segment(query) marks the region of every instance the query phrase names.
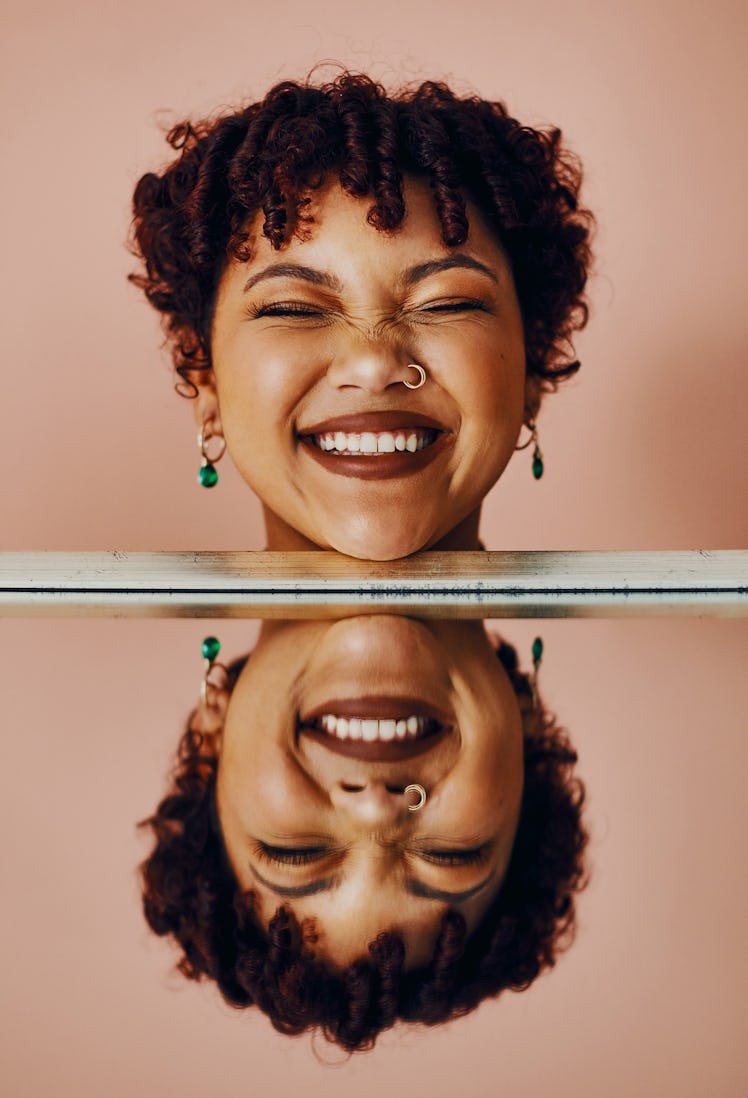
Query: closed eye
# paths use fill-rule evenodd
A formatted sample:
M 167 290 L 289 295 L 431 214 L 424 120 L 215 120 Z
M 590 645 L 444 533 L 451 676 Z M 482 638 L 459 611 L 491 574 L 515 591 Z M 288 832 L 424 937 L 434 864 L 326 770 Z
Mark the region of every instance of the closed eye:
M 330 848 L 325 846 L 314 846 L 295 848 L 273 846 L 258 841 L 255 847 L 255 852 L 260 861 L 272 864 L 285 866 L 289 865 L 298 866 L 310 864 L 321 860 L 331 853 Z
M 467 849 L 437 850 L 423 850 L 417 849 L 413 853 L 421 859 L 432 863 L 450 867 L 467 865 L 482 864 L 487 860 L 492 844 L 488 843 L 476 848 Z
M 258 304 L 250 307 L 250 315 L 255 318 L 268 317 L 298 317 L 317 318 L 323 315 L 319 309 L 307 304 L 296 302 L 282 302 L 267 304 Z
M 477 300 L 462 300 L 458 301 L 454 301 L 431 304 L 422 307 L 422 311 L 433 313 L 454 313 L 470 311 L 488 311 L 487 307 L 484 302 Z

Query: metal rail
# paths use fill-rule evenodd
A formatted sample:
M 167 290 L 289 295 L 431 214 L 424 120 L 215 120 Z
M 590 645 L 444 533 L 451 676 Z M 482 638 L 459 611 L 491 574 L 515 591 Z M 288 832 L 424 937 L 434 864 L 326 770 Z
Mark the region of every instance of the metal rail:
M 193 617 L 328 618 L 368 612 L 387 612 L 429 617 L 491 618 L 610 617 L 690 615 L 728 617 L 748 615 L 748 550 L 706 550 L 662 552 L 431 552 L 388 563 L 358 561 L 332 552 L 271 553 L 267 552 L 0 552 L 0 615 L 32 617 Z

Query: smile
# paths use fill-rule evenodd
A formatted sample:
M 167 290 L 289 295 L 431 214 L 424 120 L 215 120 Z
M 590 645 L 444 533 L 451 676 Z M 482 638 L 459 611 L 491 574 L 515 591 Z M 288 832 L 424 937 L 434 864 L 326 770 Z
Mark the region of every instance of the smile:
M 454 437 L 450 431 L 430 419 L 401 412 L 371 413 L 352 416 L 341 416 L 339 420 L 316 424 L 300 432 L 298 438 L 300 448 L 330 472 L 365 479 L 378 479 L 411 475 L 423 469 L 452 443 Z
M 415 453 L 432 444 L 437 436 L 437 431 L 421 428 L 392 431 L 351 433 L 339 432 L 312 436 L 315 445 L 321 450 L 349 456 L 362 454 L 371 456 L 388 453 L 402 452 Z
M 342 740 L 362 740 L 366 742 L 389 742 L 395 740 L 414 739 L 432 734 L 440 729 L 441 725 L 434 718 L 412 715 L 395 719 L 378 719 L 336 716 L 331 714 L 324 714 L 313 722 L 312 726 Z
M 338 754 L 370 761 L 395 761 L 415 756 L 432 750 L 455 730 L 452 721 L 446 714 L 440 714 L 428 703 L 419 699 L 380 697 L 332 700 L 299 718 L 297 726 L 298 731 Z

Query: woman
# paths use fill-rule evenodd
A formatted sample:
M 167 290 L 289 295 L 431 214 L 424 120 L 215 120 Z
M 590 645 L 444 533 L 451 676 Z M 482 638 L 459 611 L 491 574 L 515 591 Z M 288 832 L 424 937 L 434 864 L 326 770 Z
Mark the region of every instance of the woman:
M 480 622 L 420 622 L 383 615 L 330 622 L 265 623 L 252 657 L 232 665 L 225 688 L 209 686 L 182 739 L 172 787 L 147 823 L 156 843 L 142 870 L 145 915 L 155 933 L 172 937 L 183 951 L 179 967 L 186 977 L 214 979 L 230 1005 L 261 1007 L 279 1031 L 294 1035 L 318 1026 L 329 1039 L 352 1051 L 372 1046 L 378 1033 L 400 1020 L 435 1024 L 471 1010 L 486 996 L 526 988 L 570 939 L 586 837 L 581 821 L 582 785 L 571 774 L 576 755 L 517 667 L 514 649 L 491 643 Z
M 500 103 L 460 97 L 433 81 L 391 96 L 367 77 L 344 73 L 328 85 L 280 83 L 261 101 L 212 121 L 175 126 L 168 139 L 180 155 L 158 175 L 150 172 L 139 181 L 134 195 L 134 242 L 146 271 L 132 278 L 163 316 L 184 390 L 194 397 L 205 485 L 216 483 L 213 454 L 221 455 L 225 442 L 241 474 L 263 502 L 269 549 L 331 548 L 373 561 L 399 558 L 422 549 L 477 549 L 481 503 L 511 458 L 523 421 L 535 439 L 534 474 L 543 472 L 535 424 L 542 395 L 577 370 L 569 338 L 585 324 L 590 215 L 579 206 L 580 167 L 562 148 L 559 130 L 540 131 L 521 126 Z

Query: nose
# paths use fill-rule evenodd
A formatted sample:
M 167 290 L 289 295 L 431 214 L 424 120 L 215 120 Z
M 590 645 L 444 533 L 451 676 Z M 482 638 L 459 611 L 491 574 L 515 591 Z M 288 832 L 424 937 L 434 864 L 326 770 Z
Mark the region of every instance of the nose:
M 388 785 L 377 778 L 356 783 L 337 782 L 330 791 L 330 798 L 335 807 L 342 810 L 357 822 L 367 827 L 379 827 L 396 824 L 408 817 L 408 798 L 404 793 L 405 786 Z
M 371 394 L 382 393 L 390 387 L 404 382 L 408 377 L 406 363 L 413 360 L 404 355 L 391 340 L 362 337 L 348 342 L 346 346 L 339 349 L 327 371 L 328 380 L 336 388 L 352 387 Z

